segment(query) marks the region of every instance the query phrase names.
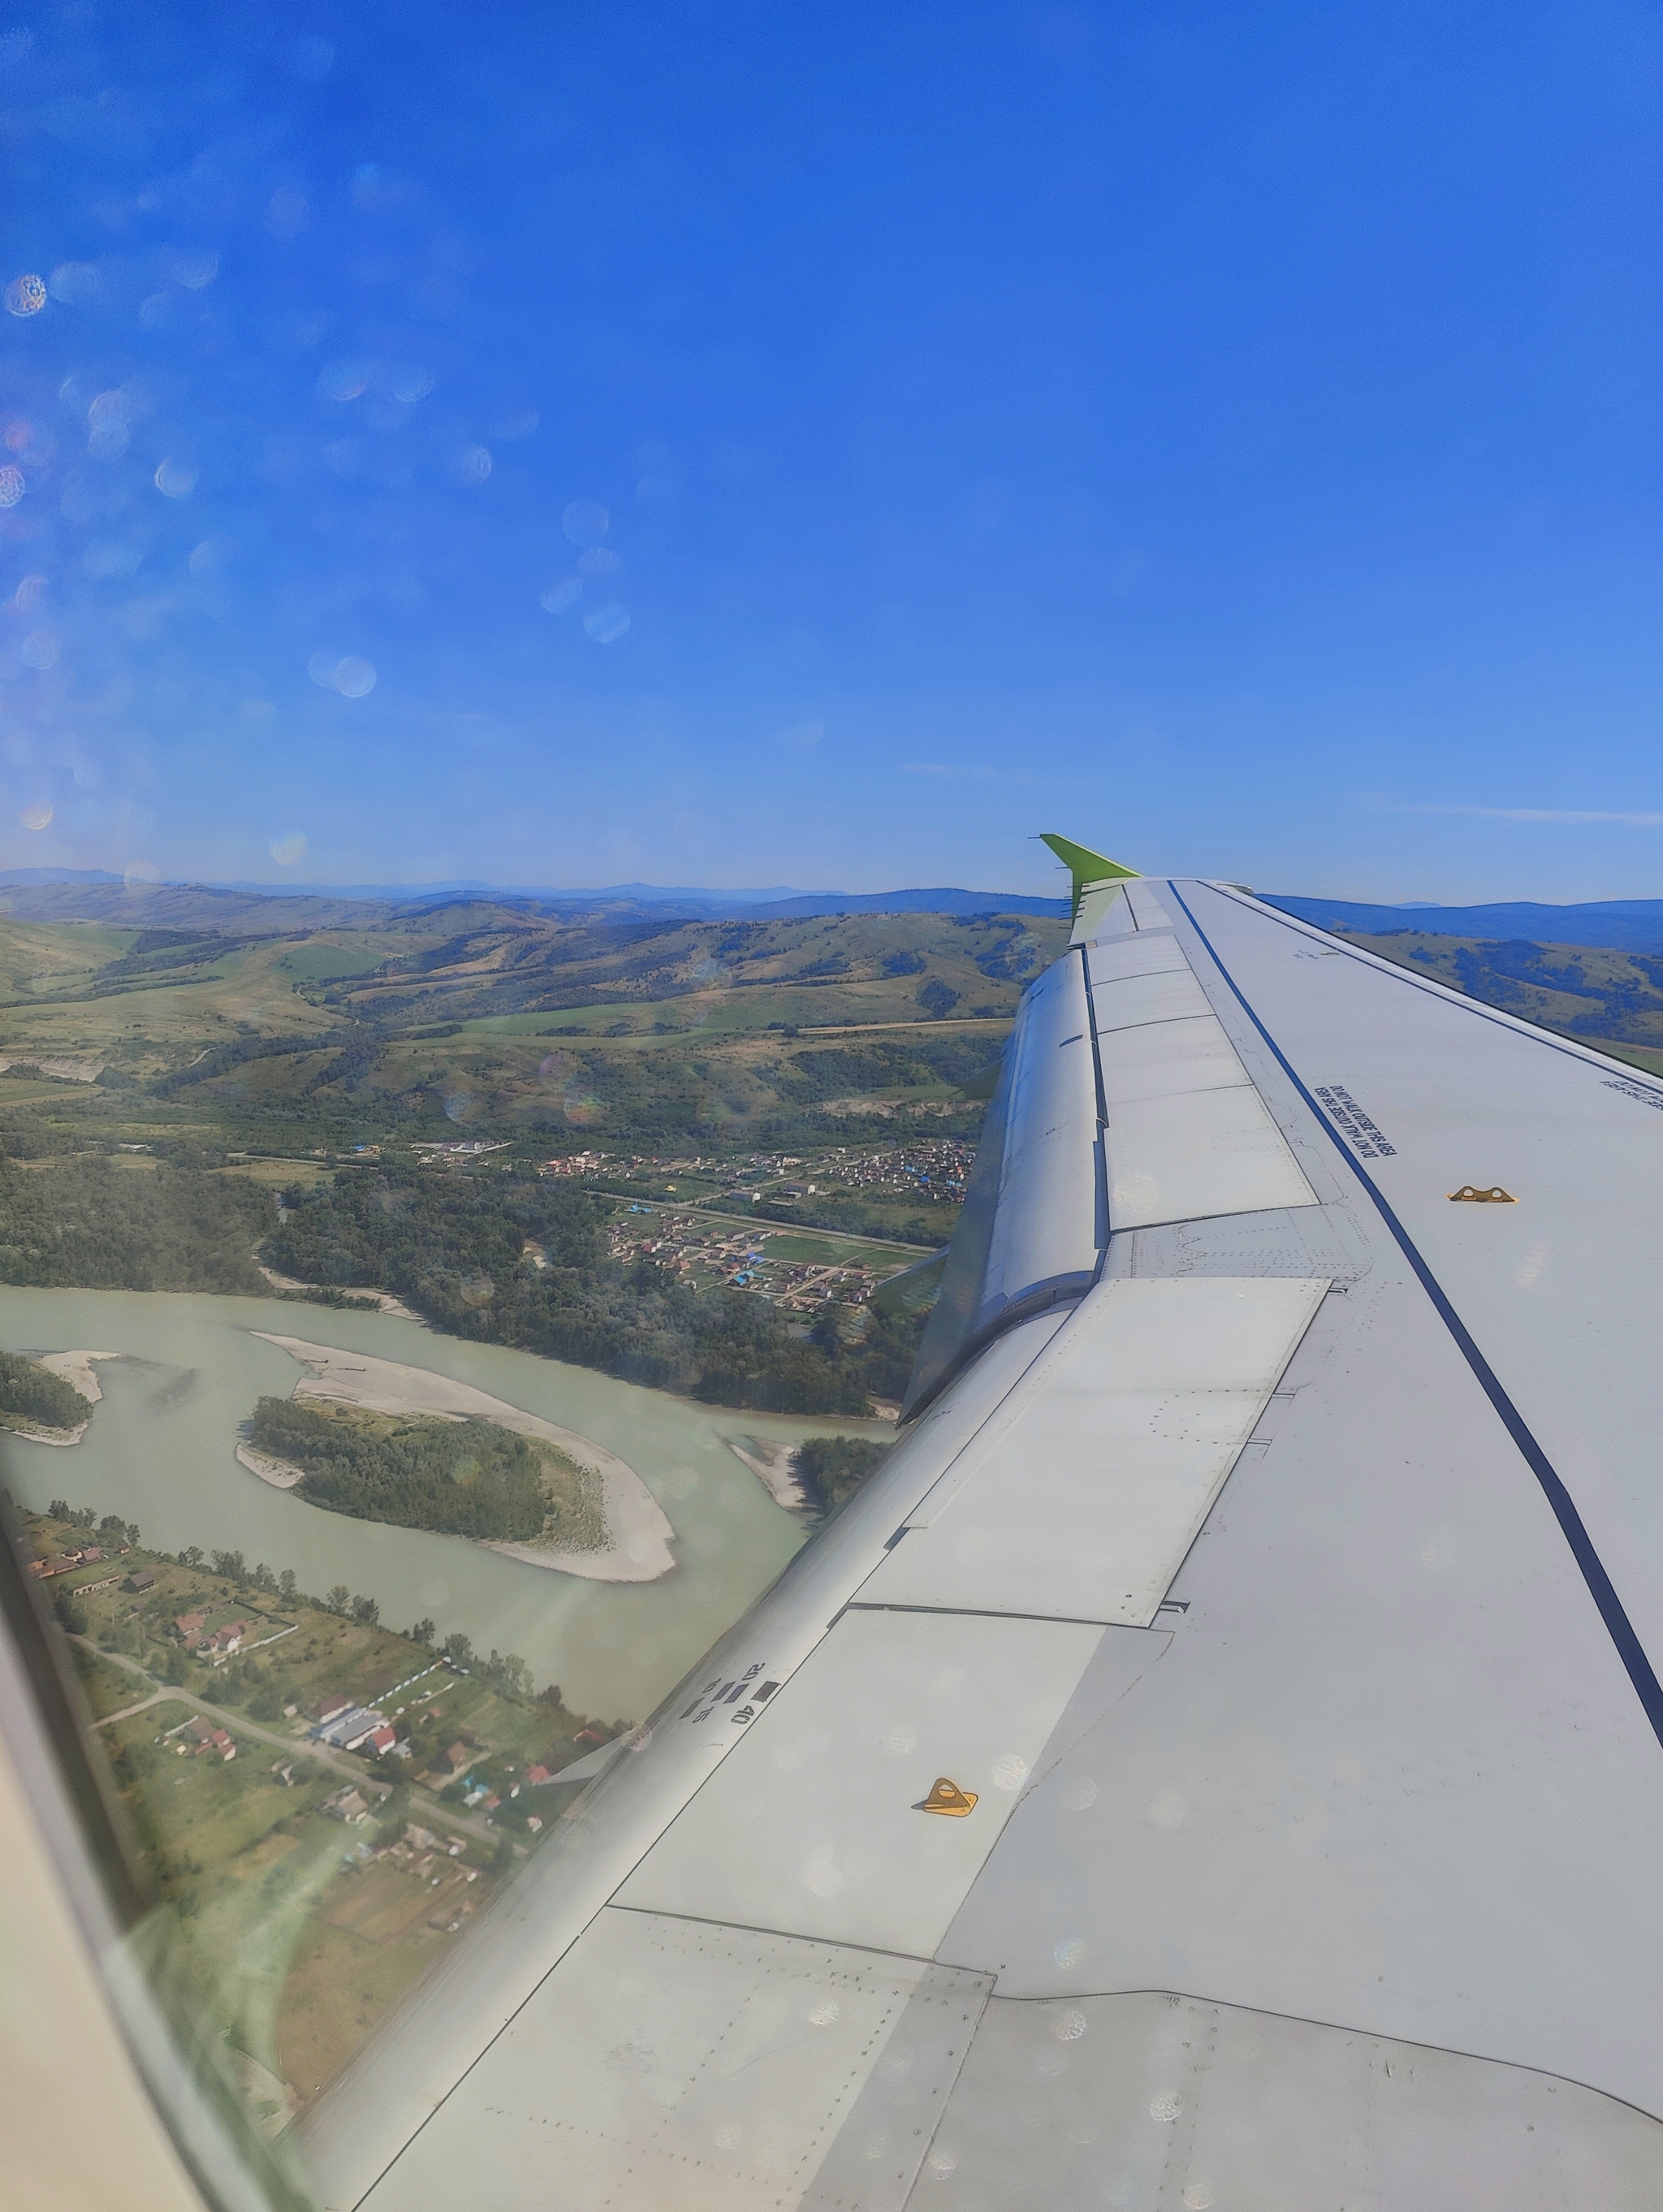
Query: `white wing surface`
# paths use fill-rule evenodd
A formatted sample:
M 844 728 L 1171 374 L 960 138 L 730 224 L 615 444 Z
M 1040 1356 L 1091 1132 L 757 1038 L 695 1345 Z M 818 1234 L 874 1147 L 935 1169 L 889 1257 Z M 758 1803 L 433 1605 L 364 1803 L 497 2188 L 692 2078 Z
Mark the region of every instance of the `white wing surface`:
M 478 1934 L 359 2060 L 307 2124 L 329 2205 L 406 2212 L 454 2203 L 687 2212 L 1114 2206 L 1278 2212 L 1459 2206 L 1654 2208 L 1663 2198 L 1663 1502 L 1655 1289 L 1663 1254 L 1663 1085 L 1330 939 L 1226 886 L 1138 881 L 1086 892 L 1071 950 L 1025 1000 L 899 1446 L 881 1471 L 588 1791 Z M 923 1809 L 944 1779 L 970 1809 Z

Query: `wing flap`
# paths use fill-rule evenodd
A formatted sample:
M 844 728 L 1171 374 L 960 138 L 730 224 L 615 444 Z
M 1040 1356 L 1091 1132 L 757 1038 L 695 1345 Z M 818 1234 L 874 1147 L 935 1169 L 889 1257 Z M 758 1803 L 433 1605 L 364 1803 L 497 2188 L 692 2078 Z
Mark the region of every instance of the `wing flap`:
M 1105 1134 L 1110 1224 L 1117 1231 L 1214 1216 L 1319 1204 L 1275 1121 L 1253 1088 L 1247 1086 L 1129 1100 L 1114 1112 Z
M 909 1518 L 907 1535 L 860 1589 L 861 1603 L 936 1606 L 1138 1626 L 1150 1623 L 1328 1288 L 1326 1280 L 1193 1278 L 1117 1280 L 1098 1285 L 1070 1320 L 984 1449 L 962 1454 Z
M 1020 1790 L 1084 1671 L 1102 1632 L 1076 1623 L 917 1612 L 848 1611 L 754 1723 L 618 1893 L 618 1902 L 640 1908 L 927 1957 L 934 1951 L 1014 1808 Z M 968 1818 L 936 1818 L 918 1809 L 938 1777 L 946 1777 L 979 1800 Z

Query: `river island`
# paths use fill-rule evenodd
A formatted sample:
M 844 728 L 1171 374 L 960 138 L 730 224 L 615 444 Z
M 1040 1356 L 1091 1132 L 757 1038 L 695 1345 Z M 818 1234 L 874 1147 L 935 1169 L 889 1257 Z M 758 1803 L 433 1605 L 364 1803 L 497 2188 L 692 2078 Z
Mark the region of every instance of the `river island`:
M 284 1351 L 305 1370 L 288 1401 L 264 1401 L 301 1416 L 285 1426 L 280 1413 L 257 1416 L 251 1436 L 236 1448 L 241 1465 L 276 1488 L 300 1488 L 312 1501 L 360 1517 L 404 1520 L 391 1505 L 387 1471 L 394 1456 L 429 1493 L 436 1424 L 458 1426 L 455 1457 L 464 1480 L 512 1522 L 532 1482 L 541 1482 L 547 1506 L 541 1530 L 503 1537 L 471 1535 L 453 1521 L 447 1525 L 472 1542 L 531 1565 L 601 1582 L 641 1583 L 658 1579 L 674 1568 L 673 1528 L 650 1489 L 633 1468 L 598 1443 L 434 1370 L 262 1331 L 250 1333 Z M 333 1432 L 307 1425 L 311 1418 L 343 1423 Z M 514 1453 L 517 1439 L 530 1440 L 532 1455 Z

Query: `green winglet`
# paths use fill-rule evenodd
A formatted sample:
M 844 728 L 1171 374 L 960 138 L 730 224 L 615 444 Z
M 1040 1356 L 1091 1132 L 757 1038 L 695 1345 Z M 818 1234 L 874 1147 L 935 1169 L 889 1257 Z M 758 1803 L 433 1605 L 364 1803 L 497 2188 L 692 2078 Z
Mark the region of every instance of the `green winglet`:
M 1077 915 L 1081 897 L 1086 887 L 1108 882 L 1138 878 L 1140 872 L 1129 868 L 1055 833 L 1042 833 L 1041 838 L 1069 870 L 1072 878 L 1072 913 Z

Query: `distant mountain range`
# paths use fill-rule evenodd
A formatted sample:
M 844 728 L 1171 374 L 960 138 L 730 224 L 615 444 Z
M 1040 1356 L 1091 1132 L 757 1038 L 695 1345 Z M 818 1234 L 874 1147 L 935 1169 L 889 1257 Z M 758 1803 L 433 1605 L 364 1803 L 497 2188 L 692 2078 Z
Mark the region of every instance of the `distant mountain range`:
M 1409 931 L 1492 941 L 1523 940 L 1653 954 L 1663 953 L 1663 900 L 1626 900 L 1556 905 L 1526 902 L 1498 902 L 1472 906 L 1386 905 L 1263 893 L 1265 902 L 1325 929 L 1376 934 Z
M 0 872 L 4 907 L 19 916 L 44 920 L 79 914 L 222 927 L 337 927 L 349 919 L 343 908 L 369 906 L 404 914 L 461 902 L 507 903 L 552 916 L 610 921 L 767 921 L 858 914 L 1065 915 L 1068 901 L 954 887 L 909 888 L 878 893 L 808 892 L 784 885 L 737 890 L 630 883 L 587 889 L 494 884 L 473 878 L 414 884 L 301 885 L 174 881 L 133 884 L 110 871 L 22 868 Z M 1490 940 L 1573 944 L 1627 951 L 1663 954 L 1663 900 L 1623 900 L 1557 905 L 1519 901 L 1466 906 L 1411 903 L 1393 905 L 1265 892 L 1266 902 L 1322 927 L 1373 934 L 1409 931 Z
M 411 910 L 471 901 L 510 903 L 549 915 L 602 915 L 612 920 L 779 920 L 859 913 L 1007 914 L 1056 916 L 1068 913 L 1068 901 L 950 887 L 903 889 L 883 893 L 805 892 L 786 885 L 733 891 L 633 883 L 592 889 L 501 886 L 470 878 L 416 885 L 361 884 L 343 886 L 165 881 L 130 885 L 124 876 L 109 871 L 27 868 L 0 871 L 0 890 L 23 896 L 10 899 L 11 911 L 67 914 L 77 893 L 94 893 L 100 912 L 116 902 L 161 901 L 177 908 L 180 894 L 195 893 L 228 915 L 253 901 L 272 901 L 317 913 L 320 906 L 348 902 Z

